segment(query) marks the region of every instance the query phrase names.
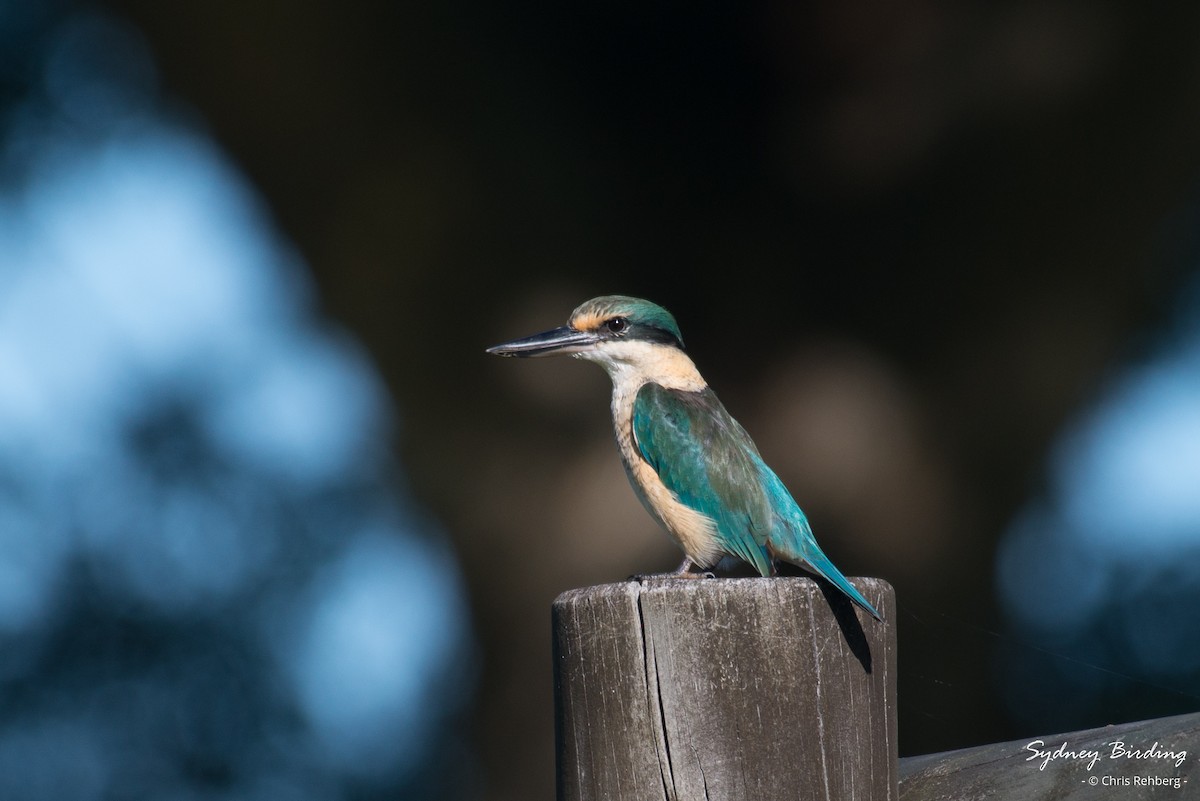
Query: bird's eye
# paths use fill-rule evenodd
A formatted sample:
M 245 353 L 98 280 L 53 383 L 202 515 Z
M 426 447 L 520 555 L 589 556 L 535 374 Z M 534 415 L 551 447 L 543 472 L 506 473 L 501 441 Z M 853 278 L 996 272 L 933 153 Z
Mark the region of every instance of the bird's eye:
M 618 335 L 623 333 L 627 330 L 629 323 L 627 319 L 622 317 L 615 317 L 605 321 L 605 327 L 610 333 Z

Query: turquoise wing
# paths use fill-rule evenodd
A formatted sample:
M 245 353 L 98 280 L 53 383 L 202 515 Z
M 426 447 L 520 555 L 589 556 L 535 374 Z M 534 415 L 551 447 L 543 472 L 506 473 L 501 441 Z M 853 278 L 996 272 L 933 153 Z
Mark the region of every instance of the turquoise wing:
M 715 520 L 721 549 L 748 562 L 764 577 L 773 572 L 767 542 L 774 521 L 770 501 L 762 486 L 758 453 L 748 435 L 730 415 L 708 387 L 698 393 L 670 389 L 649 382 L 638 391 L 633 408 L 634 441 L 643 458 L 684 505 Z

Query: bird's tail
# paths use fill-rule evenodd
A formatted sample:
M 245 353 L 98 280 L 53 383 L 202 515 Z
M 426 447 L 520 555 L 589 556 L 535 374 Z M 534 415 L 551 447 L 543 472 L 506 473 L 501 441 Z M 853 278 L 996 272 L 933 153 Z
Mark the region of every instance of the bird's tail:
M 848 580 L 833 563 L 829 560 L 812 539 L 811 535 L 805 549 L 806 553 L 799 559 L 785 558 L 789 561 L 796 561 L 800 566 L 810 568 L 835 586 L 854 603 L 868 613 L 876 620 L 882 622 L 883 618 L 875 608 Z
M 882 622 L 883 618 L 875 608 L 846 578 L 818 546 L 805 515 L 776 474 L 759 459 L 759 469 L 775 513 L 773 529 L 767 538 L 767 545 L 773 556 L 813 571 L 828 581 L 876 620 Z

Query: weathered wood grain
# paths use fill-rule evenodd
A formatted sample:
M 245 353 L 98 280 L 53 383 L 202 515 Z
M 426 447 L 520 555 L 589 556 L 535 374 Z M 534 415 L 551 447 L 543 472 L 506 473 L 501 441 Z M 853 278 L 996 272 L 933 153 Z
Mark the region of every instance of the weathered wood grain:
M 894 628 L 858 614 L 840 594 L 828 592 L 806 577 L 697 580 L 661 579 L 598 586 L 564 593 L 553 606 L 559 801 L 645 801 L 827 799 L 898 799 L 895 686 L 896 650 Z M 889 620 L 896 611 L 891 587 L 877 578 L 852 580 Z
M 1026 739 L 900 760 L 901 801 L 1035 801 L 1042 799 L 1093 801 L 1138 801 L 1142 799 L 1200 799 L 1200 712 L 1063 734 L 1034 736 Z

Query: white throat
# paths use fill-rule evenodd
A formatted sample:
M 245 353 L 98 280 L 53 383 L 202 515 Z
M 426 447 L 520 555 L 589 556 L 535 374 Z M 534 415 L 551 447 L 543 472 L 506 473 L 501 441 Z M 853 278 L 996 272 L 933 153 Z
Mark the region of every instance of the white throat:
M 706 383 L 689 357 L 681 350 L 673 346 L 639 340 L 615 340 L 606 342 L 592 349 L 576 353 L 575 357 L 597 363 L 604 368 L 613 382 L 615 394 L 622 395 L 635 393 L 644 383 L 653 382 L 668 388 L 690 391 L 700 391 L 706 387 Z

